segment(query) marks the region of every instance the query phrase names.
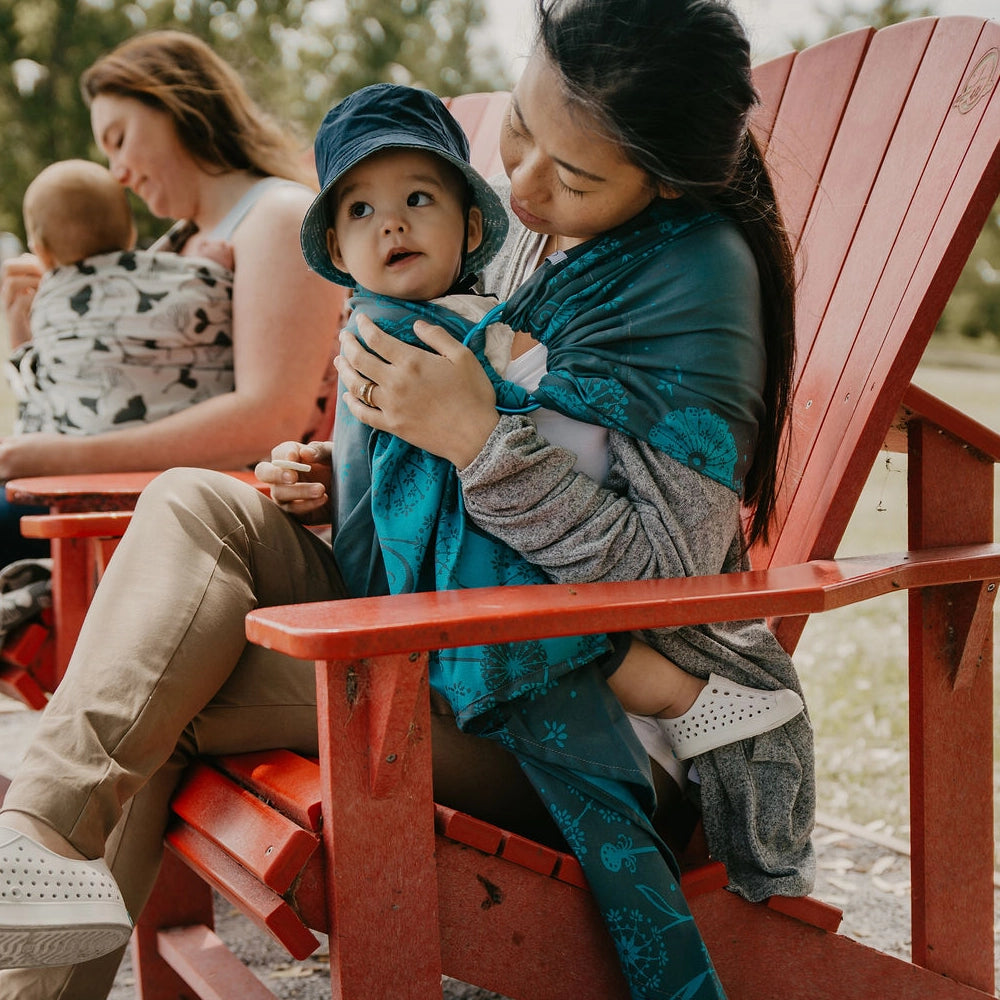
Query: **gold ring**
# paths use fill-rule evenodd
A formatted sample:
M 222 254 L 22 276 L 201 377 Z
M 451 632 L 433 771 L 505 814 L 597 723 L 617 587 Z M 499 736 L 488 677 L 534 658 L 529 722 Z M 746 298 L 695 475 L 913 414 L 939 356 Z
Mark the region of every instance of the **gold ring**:
M 358 395 L 359 400 L 365 405 L 373 408 L 372 397 L 372 393 L 378 384 L 371 380 L 366 380 L 361 390 Z

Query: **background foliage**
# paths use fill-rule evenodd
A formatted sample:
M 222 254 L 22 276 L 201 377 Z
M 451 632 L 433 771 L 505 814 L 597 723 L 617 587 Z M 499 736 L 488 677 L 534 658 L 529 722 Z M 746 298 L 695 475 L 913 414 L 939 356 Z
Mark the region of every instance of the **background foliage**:
M 481 40 L 473 56 L 469 44 L 486 19 L 485 0 L 0 0 L 0 231 L 8 230 L 23 238 L 20 204 L 27 183 L 45 164 L 69 157 L 99 158 L 92 142 L 88 117 L 77 90 L 80 73 L 100 55 L 136 31 L 167 26 L 187 29 L 208 40 L 244 77 L 252 94 L 269 110 L 300 129 L 305 147 L 328 106 L 357 87 L 384 80 L 422 85 L 442 95 L 510 87 L 511 80 L 498 52 Z M 1000 213 L 995 208 L 938 327 L 946 337 L 983 348 L 1000 348 Z M 933 13 L 933 7 L 908 0 L 880 0 L 861 4 L 848 3 L 825 15 L 824 37 L 869 24 L 878 27 Z M 163 222 L 151 219 L 140 202 L 133 200 L 143 239 L 163 230 Z M 797 49 L 819 39 L 799 37 L 788 40 Z
M 46 164 L 69 157 L 98 158 L 77 83 L 83 70 L 105 52 L 137 31 L 165 27 L 182 28 L 203 37 L 240 72 L 254 97 L 271 112 L 299 127 L 306 147 L 324 113 L 334 101 L 362 85 L 385 80 L 423 85 L 442 95 L 510 87 L 496 50 L 481 46 L 474 65 L 470 55 L 470 35 L 486 20 L 483 0 L 25 0 L 0 0 L 0 228 L 24 236 L 19 202 L 29 181 Z M 150 221 L 139 203 L 135 203 L 144 237 L 163 230 L 163 223 Z

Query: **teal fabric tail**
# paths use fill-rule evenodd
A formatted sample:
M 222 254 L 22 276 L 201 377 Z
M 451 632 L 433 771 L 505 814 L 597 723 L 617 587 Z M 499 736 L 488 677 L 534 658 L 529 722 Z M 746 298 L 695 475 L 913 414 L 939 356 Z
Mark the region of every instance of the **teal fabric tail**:
M 580 863 L 616 946 L 622 969 L 634 1000 L 724 1000 L 725 995 L 680 888 L 679 869 L 671 853 L 653 829 L 647 815 L 653 803 L 646 758 L 598 668 L 591 665 L 565 676 L 541 697 L 500 708 L 491 713 L 481 734 L 500 742 L 514 753 Z
M 716 1000 L 726 997 L 680 888 L 679 881 L 660 851 L 666 849 L 646 825 L 640 825 L 606 807 L 587 793 L 586 786 L 573 777 L 538 767 L 534 761 L 521 757 L 521 765 L 565 833 L 573 837 L 574 848 L 615 945 L 633 1000 Z

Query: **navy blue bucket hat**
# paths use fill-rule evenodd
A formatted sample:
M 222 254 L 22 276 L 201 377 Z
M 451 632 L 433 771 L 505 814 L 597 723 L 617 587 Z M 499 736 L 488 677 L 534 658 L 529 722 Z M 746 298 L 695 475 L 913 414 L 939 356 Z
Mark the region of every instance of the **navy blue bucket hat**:
M 461 127 L 437 96 L 426 90 L 384 83 L 369 86 L 357 91 L 336 105 L 328 112 L 319 128 L 314 145 L 316 164 L 321 190 L 304 217 L 300 234 L 302 252 L 309 267 L 333 282 L 349 286 L 354 284 L 351 276 L 332 265 L 327 246 L 327 230 L 333 227 L 331 189 L 346 172 L 366 158 L 380 151 L 397 148 L 422 150 L 439 156 L 456 167 L 468 181 L 474 202 L 483 214 L 483 237 L 479 247 L 468 254 L 465 263 L 466 274 L 478 273 L 495 255 L 502 245 L 508 229 L 507 215 L 497 194 L 470 164 L 468 140 Z

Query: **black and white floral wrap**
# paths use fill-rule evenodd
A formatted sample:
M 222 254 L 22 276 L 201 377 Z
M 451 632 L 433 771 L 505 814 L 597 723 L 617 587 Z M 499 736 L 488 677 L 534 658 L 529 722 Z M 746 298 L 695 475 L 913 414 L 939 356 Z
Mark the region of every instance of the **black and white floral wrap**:
M 233 272 L 211 260 L 161 251 L 128 251 L 95 256 L 72 266 L 58 268 L 43 277 L 31 308 L 32 339 L 15 351 L 11 359 L 11 383 L 18 401 L 16 432 L 51 432 L 90 435 L 155 421 L 203 400 L 233 390 L 232 300 Z

